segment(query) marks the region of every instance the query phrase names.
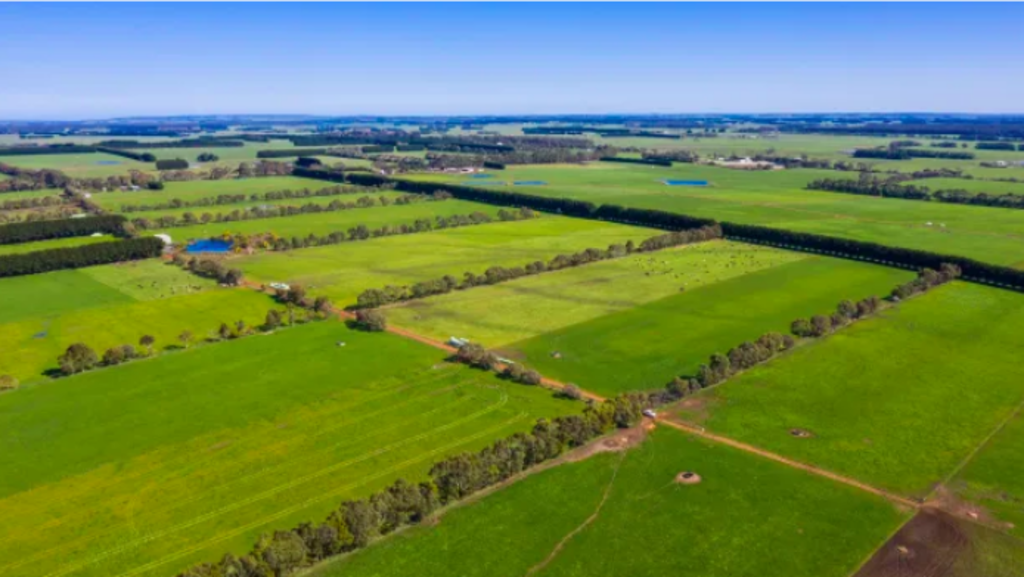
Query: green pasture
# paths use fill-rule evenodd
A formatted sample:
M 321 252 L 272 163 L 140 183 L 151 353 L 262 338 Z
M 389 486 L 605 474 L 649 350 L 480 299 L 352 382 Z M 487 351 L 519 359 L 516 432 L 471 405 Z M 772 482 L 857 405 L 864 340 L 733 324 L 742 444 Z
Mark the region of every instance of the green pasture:
M 372 230 L 385 226 L 412 225 L 418 219 L 427 219 L 434 221 L 437 216 L 467 215 L 478 212 L 496 216 L 501 207 L 460 200 L 450 199 L 438 202 L 423 202 L 406 205 L 394 205 L 329 212 L 302 214 L 283 217 L 266 218 L 229 222 L 200 224 L 163 229 L 153 228 L 150 233 L 166 233 L 176 241 L 213 237 L 228 233 L 254 234 L 272 232 L 279 236 L 304 238 L 312 234 L 321 236 L 340 231 L 344 232 L 359 225 L 365 225 Z M 198 216 L 210 211 L 193 209 L 192 212 Z M 225 205 L 221 210 L 232 209 Z M 179 209 L 177 215 L 186 212 Z
M 1024 400 L 1024 383 L 1017 377 L 1024 344 L 1020 328 L 1024 320 L 1024 296 L 1007 291 L 958 282 L 902 303 L 872 319 L 862 321 L 682 402 L 681 415 L 713 431 L 910 496 L 926 496 L 936 483 L 943 482 L 972 451 Z M 797 428 L 811 432 L 812 437 L 796 437 L 790 432 Z
M 38 251 L 52 249 L 74 247 L 118 240 L 108 234 L 100 237 L 72 237 L 22 243 L 14 244 L 0 244 L 0 255 L 21 254 Z
M 61 171 L 71 177 L 79 178 L 104 177 L 115 175 L 126 175 L 130 170 L 151 171 L 155 170 L 155 164 L 136 161 L 125 157 L 103 153 L 76 153 L 72 154 L 52 154 L 5 156 L 0 156 L 0 162 L 21 168 L 37 170 L 44 169 L 52 169 Z M 117 164 L 100 164 L 105 162 L 109 162 Z
M 806 183 L 817 178 L 855 177 L 855 173 L 816 170 L 742 171 L 714 167 L 679 164 L 671 168 L 592 163 L 587 165 L 523 166 L 495 172 L 496 179 L 507 182 L 518 180 L 539 180 L 547 182 L 547 186 L 515 187 L 487 187 L 496 190 L 511 190 L 556 197 L 565 197 L 640 208 L 653 208 L 724 221 L 762 225 L 971 257 L 996 264 L 1024 266 L 1024 211 L 1019 210 L 884 198 L 805 190 Z M 712 184 L 706 187 L 668 186 L 662 183 L 665 178 L 707 180 Z M 472 184 L 472 179 L 438 175 L 424 175 L 416 179 L 456 181 L 461 184 Z
M 368 191 L 350 195 L 300 198 L 273 200 L 248 201 L 239 203 L 185 208 L 175 208 L 124 213 L 131 220 L 142 218 L 155 220 L 163 216 L 174 216 L 180 219 L 185 213 L 190 212 L 198 218 L 209 213 L 213 219 L 220 214 L 230 214 L 234 212 L 260 207 L 269 207 L 286 206 L 301 207 L 308 204 L 324 206 L 328 205 L 337 200 L 344 203 L 354 203 L 361 197 L 368 196 L 374 200 L 375 206 L 380 206 L 380 198 L 395 200 L 405 194 L 391 191 L 379 192 Z M 352 210 L 360 210 L 360 206 Z M 288 218 L 286 217 L 272 217 L 276 218 Z
M 609 223 L 554 216 L 544 216 L 533 220 L 489 224 L 390 237 L 284 252 L 268 252 L 232 259 L 232 265 L 241 268 L 248 278 L 262 282 L 284 282 L 303 285 L 316 294 L 326 294 L 338 305 L 353 305 L 358 294 L 369 288 L 409 284 L 450 275 L 461 278 L 466 271 L 481 275 L 490 266 L 521 266 L 537 260 L 548 260 L 559 254 L 568 254 L 592 247 L 603 249 L 614 243 L 623 243 L 631 239 L 636 242 L 659 233 L 653 230 Z M 394 211 L 401 207 L 341 212 L 345 215 L 380 210 Z M 446 206 L 459 201 L 449 200 L 438 204 Z M 411 206 L 417 208 L 433 205 L 429 203 Z
M 579 385 L 585 389 L 608 395 L 630 390 L 649 390 L 661 388 L 678 375 L 692 377 L 713 353 L 721 353 L 770 331 L 787 333 L 793 320 L 833 312 L 842 299 L 858 300 L 873 295 L 885 295 L 894 286 L 911 278 L 911 273 L 863 263 L 814 256 L 787 262 L 782 260 L 771 266 L 584 322 L 541 334 L 532 338 L 503 346 L 500 350 L 515 359 L 521 359 L 547 376 Z M 704 275 L 726 263 L 711 261 L 689 274 Z
M 948 189 L 963 189 L 974 193 L 1003 194 L 1007 193 L 1024 195 L 1024 182 L 1004 182 L 974 179 L 944 178 L 932 178 L 912 181 L 908 183 L 928 187 L 933 191 Z M 1024 170 L 1020 176 L 1024 179 Z
M 393 335 L 355 332 L 336 321 L 326 321 L 138 361 L 0 395 L 0 427 L 12 433 L 0 439 L 7 473 L 0 482 L 0 508 L 8 514 L 0 532 L 0 573 L 12 576 L 64 575 L 71 576 L 171 575 L 196 562 L 217 559 L 226 551 L 246 552 L 261 533 L 323 518 L 344 499 L 367 495 L 400 477 L 416 482 L 424 479 L 432 463 L 452 453 L 477 449 L 494 440 L 530 428 L 536 418 L 580 410 L 579 404 L 554 398 L 550 391 L 508 383 L 484 372 L 444 363 L 439 351 Z
M 317 190 L 333 185 L 325 181 L 288 176 L 239 179 L 205 180 L 174 182 L 165 182 L 163 190 L 118 191 L 94 193 L 91 200 L 105 210 L 119 212 L 124 205 L 150 205 L 169 202 L 173 200 L 193 201 L 231 194 L 260 194 L 273 191 L 306 189 Z
M 950 482 L 948 487 L 965 500 L 979 505 L 998 522 L 1011 523 L 1010 532 L 1024 538 L 1024 417 L 1018 412 L 1006 424 Z
M 657 300 L 767 268 L 808 258 L 805 254 L 725 241 L 712 241 L 649 253 L 638 253 L 625 257 L 528 277 L 513 281 L 412 301 L 388 308 L 386 312 L 389 321 L 443 341 L 453 335 L 481 343 L 490 348 L 502 346 Z
M 877 497 L 753 456 L 688 437 L 677 431 L 658 429 L 639 447 L 624 453 L 605 453 L 538 473 L 481 499 L 446 512 L 439 522 L 400 533 L 311 572 L 318 577 L 395 577 L 414 574 L 426 577 L 520 577 L 532 573 L 541 576 L 654 576 L 699 574 L 703 577 L 848 576 L 907 516 Z M 697 485 L 678 485 L 673 478 L 685 470 L 698 473 L 703 480 Z
M 0 203 L 9 200 L 19 200 L 29 198 L 58 197 L 63 191 L 59 189 L 43 189 L 41 190 L 19 191 L 4 192 L 0 193 Z

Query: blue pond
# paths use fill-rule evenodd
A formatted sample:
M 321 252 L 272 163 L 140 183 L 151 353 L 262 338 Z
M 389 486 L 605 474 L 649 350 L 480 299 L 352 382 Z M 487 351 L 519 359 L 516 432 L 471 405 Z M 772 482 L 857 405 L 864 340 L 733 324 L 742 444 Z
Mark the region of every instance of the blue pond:
M 544 181 L 515 181 L 513 185 L 520 186 L 541 186 L 548 184 Z
M 110 160 L 102 160 L 94 162 L 97 165 L 120 165 L 121 163 L 120 161 Z
M 705 180 L 675 180 L 669 179 L 661 181 L 665 184 L 671 186 L 707 186 L 709 183 Z
M 205 239 L 188 244 L 187 252 L 192 253 L 206 252 L 209 253 L 223 253 L 231 250 L 233 243 L 231 242 L 218 239 Z
M 470 178 L 477 179 L 493 178 L 494 176 L 490 174 L 481 173 L 479 174 L 473 174 Z

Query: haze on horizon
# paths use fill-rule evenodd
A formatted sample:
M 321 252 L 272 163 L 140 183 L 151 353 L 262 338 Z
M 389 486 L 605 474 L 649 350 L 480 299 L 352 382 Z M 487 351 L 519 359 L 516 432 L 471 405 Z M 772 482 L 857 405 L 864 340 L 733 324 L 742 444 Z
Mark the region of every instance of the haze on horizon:
M 0 4 L 0 54 L 4 80 L 0 85 L 0 119 L 68 120 L 150 115 L 226 114 L 414 115 L 742 112 L 925 112 L 1012 113 L 1024 111 L 1017 98 L 1024 88 L 1024 35 L 1019 34 L 1024 11 L 1021 4 L 723 4 L 296 4 Z

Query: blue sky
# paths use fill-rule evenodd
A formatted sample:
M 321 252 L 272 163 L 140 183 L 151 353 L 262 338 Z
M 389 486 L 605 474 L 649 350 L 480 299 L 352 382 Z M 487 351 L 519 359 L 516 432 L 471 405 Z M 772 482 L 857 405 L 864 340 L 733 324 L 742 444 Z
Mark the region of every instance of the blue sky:
M 964 112 L 1024 112 L 1024 4 L 1005 4 L 119 4 L 0 4 L 0 118 L 68 119 L 136 115 L 232 113 L 383 114 L 489 114 L 643 112 L 953 111 Z

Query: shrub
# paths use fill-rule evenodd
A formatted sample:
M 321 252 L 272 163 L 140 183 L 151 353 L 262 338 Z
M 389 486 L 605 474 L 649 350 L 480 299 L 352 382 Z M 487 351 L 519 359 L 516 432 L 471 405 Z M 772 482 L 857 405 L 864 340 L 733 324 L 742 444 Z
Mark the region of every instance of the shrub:
M 11 390 L 16 389 L 19 385 L 19 380 L 9 374 L 5 374 L 0 376 L 0 391 Z
M 58 359 L 61 371 L 66 375 L 76 374 L 90 369 L 94 367 L 98 364 L 99 360 L 95 352 L 89 347 L 82 343 L 76 343 L 69 346 L 64 353 Z
M 159 160 L 156 163 L 157 170 L 184 170 L 189 168 L 189 164 L 186 160 L 178 158 L 179 159 Z
M 359 328 L 371 332 L 381 332 L 386 330 L 386 317 L 381 311 L 374 309 L 362 309 L 356 312 L 356 323 Z

